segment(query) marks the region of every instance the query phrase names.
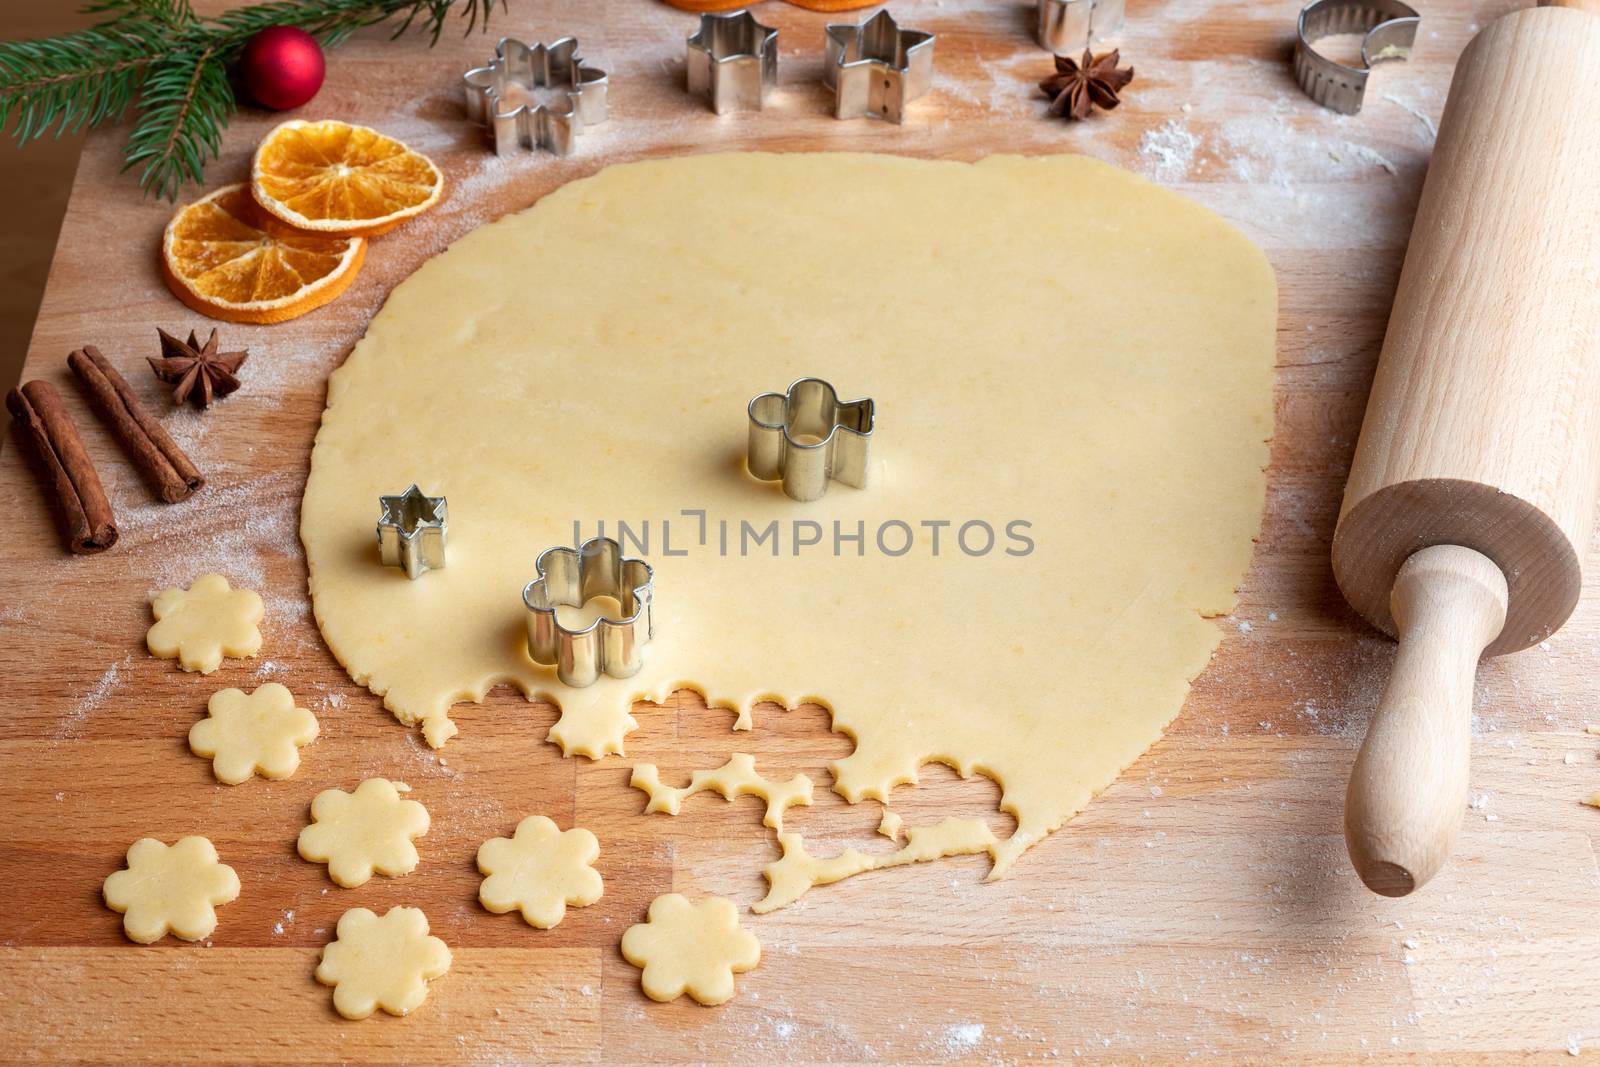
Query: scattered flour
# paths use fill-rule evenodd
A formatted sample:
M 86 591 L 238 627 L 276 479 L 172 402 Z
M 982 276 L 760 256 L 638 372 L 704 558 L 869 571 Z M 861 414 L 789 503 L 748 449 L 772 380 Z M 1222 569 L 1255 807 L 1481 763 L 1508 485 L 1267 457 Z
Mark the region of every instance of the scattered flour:
M 1391 175 L 1398 175 L 1397 165 L 1373 148 L 1347 141 L 1342 143 L 1344 148 L 1354 157 L 1382 169 Z
M 77 705 L 62 721 L 55 732 L 54 740 L 62 740 L 75 737 L 84 719 L 104 705 L 111 696 L 119 690 L 125 672 L 131 668 L 133 656 L 129 655 L 116 662 L 101 675 L 99 679 L 80 699 Z
M 1418 120 L 1427 131 L 1431 139 L 1437 139 L 1438 129 L 1436 123 L 1427 113 L 1403 99 L 1393 94 L 1386 94 L 1383 99 L 1396 105 Z
M 1161 126 L 1146 130 L 1141 136 L 1138 151 L 1149 163 L 1145 172 L 1158 181 L 1177 182 L 1186 179 L 1194 165 L 1196 154 L 1200 146 L 1199 138 L 1177 119 L 1170 119 Z
M 983 1037 L 985 1028 L 981 1023 L 967 1023 L 950 1026 L 947 1030 L 945 1045 L 952 1053 L 971 1049 L 975 1047 Z

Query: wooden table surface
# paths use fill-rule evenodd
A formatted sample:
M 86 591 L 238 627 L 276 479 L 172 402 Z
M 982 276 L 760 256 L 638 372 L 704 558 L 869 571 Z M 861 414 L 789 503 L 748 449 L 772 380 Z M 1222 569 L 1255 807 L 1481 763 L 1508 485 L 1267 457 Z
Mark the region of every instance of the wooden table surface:
M 1361 117 L 1341 118 L 1304 100 L 1288 74 L 1294 3 L 1132 0 L 1122 48 L 1139 73 L 1121 110 L 1076 127 L 1045 120 L 1033 84 L 1050 69 L 1021 2 L 896 4 L 906 23 L 938 32 L 936 86 L 904 126 L 831 119 L 818 80 L 824 17 L 769 1 L 758 14 L 782 27 L 781 91 L 763 113 L 715 117 L 680 90 L 687 16 L 646 0 L 593 4 L 512 0 L 494 30 L 538 39 L 571 32 L 612 76 L 612 118 L 564 161 L 541 154 L 495 162 L 462 119 L 455 78 L 490 52 L 494 38 L 447 36 L 435 51 L 369 31 L 331 56 L 327 86 L 307 111 L 388 129 L 438 158 L 453 189 L 432 217 L 375 242 L 360 280 L 338 303 L 285 326 L 222 329 L 226 347 L 249 346 L 243 390 L 209 413 L 171 412 L 166 421 L 211 478 L 202 495 L 180 506 L 155 505 L 67 377 L 65 353 L 92 342 L 124 365 L 154 411 L 169 407 L 140 358 L 155 351 L 155 328 L 206 327 L 162 288 L 154 251 L 169 210 L 117 173 L 122 130 L 93 135 L 79 171 L 26 371 L 61 383 L 120 515 L 122 543 L 97 558 L 67 558 L 14 446 L 0 454 L 0 488 L 14 503 L 1 546 L 0 722 L 0 1012 L 9 1058 L 93 1061 L 941 1061 L 1202 1056 L 1486 1060 L 1600 1047 L 1600 814 L 1577 801 L 1600 788 L 1596 701 L 1600 600 L 1591 586 L 1570 623 L 1546 645 L 1481 668 L 1470 810 L 1452 866 L 1411 900 L 1369 895 L 1347 868 L 1340 827 L 1344 778 L 1393 650 L 1346 609 L 1328 570 L 1329 536 L 1452 62 L 1478 26 L 1517 4 L 1496 0 L 1429 3 L 1416 59 L 1380 71 Z M 647 156 L 743 148 L 871 150 L 970 159 L 997 152 L 1083 151 L 1148 174 L 1222 213 L 1267 249 L 1282 285 L 1276 425 L 1263 534 L 1224 643 L 1169 733 L 1080 816 L 991 885 L 980 857 L 856 877 L 747 924 L 764 943 L 764 961 L 722 1009 L 646 1002 L 616 944 L 656 895 L 671 890 L 757 900 L 774 846 L 755 799 L 693 798 L 678 819 L 645 814 L 627 780 L 632 761 L 655 761 L 671 782 L 744 749 L 773 777 L 803 770 L 819 782 L 818 804 L 788 817 L 820 846 L 882 848 L 876 802 L 850 807 L 827 791 L 826 763 L 850 749 L 817 707 L 759 714 L 754 735 L 735 735 L 691 694 L 640 709 L 626 759 L 566 760 L 543 739 L 554 712 L 505 690 L 455 713 L 463 732 L 441 753 L 426 749 L 337 667 L 311 623 L 297 510 L 327 373 L 343 359 L 392 286 L 457 237 L 607 163 Z M 311 970 L 343 909 L 420 904 L 456 959 L 413 1017 L 342 1021 Z M 210 942 L 133 946 L 98 894 L 132 840 L 206 833 L 244 884 Z M 409 782 L 434 816 L 416 873 L 345 891 L 293 850 L 314 793 L 377 773 Z M 545 932 L 476 905 L 475 847 L 533 812 L 596 831 L 606 896 Z M 291 780 L 219 787 L 183 740 L 213 690 L 282 680 L 321 718 L 322 735 Z M 213 569 L 263 593 L 268 607 L 263 653 L 201 680 L 143 652 L 150 593 Z M 894 800 L 910 824 L 944 813 L 995 815 L 996 788 L 934 766 Z M 246 110 L 228 132 L 210 183 L 240 180 L 251 146 L 275 118 Z

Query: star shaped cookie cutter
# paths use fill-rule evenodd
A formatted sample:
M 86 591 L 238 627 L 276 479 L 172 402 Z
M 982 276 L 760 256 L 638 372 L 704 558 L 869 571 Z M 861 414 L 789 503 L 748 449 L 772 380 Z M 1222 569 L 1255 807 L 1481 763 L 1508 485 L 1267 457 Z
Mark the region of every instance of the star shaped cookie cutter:
M 810 376 L 794 381 L 785 393 L 765 393 L 752 398 L 747 409 L 749 422 L 747 466 L 753 477 L 765 481 L 782 480 L 784 492 L 799 502 L 820 499 L 826 492 L 830 478 L 861 489 L 867 484 L 876 403 L 870 397 L 842 403 L 831 383 Z
M 538 664 L 555 666 L 558 679 L 567 686 L 584 687 L 593 684 L 603 674 L 622 679 L 637 673 L 643 665 L 643 649 L 653 636 L 653 569 L 642 559 L 624 556 L 618 541 L 608 537 L 594 537 L 577 548 L 557 547 L 541 552 L 536 561 L 537 578 L 526 585 L 522 597 L 528 612 L 527 643 L 530 656 Z M 580 607 L 597 596 L 611 596 L 619 602 L 623 618 L 600 617 L 578 630 L 562 624 L 557 614 L 558 605 Z
M 1041 46 L 1056 54 L 1075 56 L 1095 41 L 1116 33 L 1123 25 L 1125 18 L 1125 0 L 1038 0 L 1036 35 Z
M 489 128 L 497 155 L 509 155 L 519 147 L 531 150 L 542 148 L 559 156 L 571 154 L 576 136 L 585 128 L 607 121 L 607 73 L 584 62 L 578 55 L 578 40 L 566 36 L 547 46 L 539 42 L 531 47 L 519 40 L 504 37 L 497 45 L 495 57 L 488 65 L 467 71 L 463 76 L 466 110 L 471 120 Z M 541 104 L 537 90 L 565 90 L 562 99 Z
M 1302 89 L 1314 102 L 1342 114 L 1356 115 L 1361 109 L 1371 67 L 1381 61 L 1408 58 L 1420 23 L 1420 13 L 1400 0 L 1312 0 L 1299 14 L 1293 64 L 1294 76 Z M 1314 43 L 1325 36 L 1363 33 L 1360 69 L 1327 59 L 1315 50 Z
M 699 29 L 687 38 L 686 79 L 689 93 L 708 96 L 713 110 L 719 114 L 734 110 L 761 110 L 767 91 L 777 82 L 777 29 L 761 24 L 745 9 L 726 14 L 701 13 Z
M 903 122 L 905 105 L 926 93 L 931 87 L 935 34 L 901 28 L 886 8 L 861 24 L 827 24 L 824 83 L 835 92 L 835 119 L 849 119 L 873 114 L 896 123 Z
M 380 496 L 382 512 L 376 528 L 381 560 L 385 565 L 402 567 L 409 579 L 415 579 L 426 570 L 444 568 L 447 527 L 447 502 L 445 497 L 429 497 L 422 493 L 416 484 L 412 484 L 402 495 Z

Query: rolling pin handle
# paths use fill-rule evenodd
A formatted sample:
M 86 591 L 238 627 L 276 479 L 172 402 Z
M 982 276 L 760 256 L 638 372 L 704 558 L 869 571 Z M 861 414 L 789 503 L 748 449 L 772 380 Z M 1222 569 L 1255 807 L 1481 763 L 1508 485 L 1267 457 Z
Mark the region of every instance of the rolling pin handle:
M 1451 851 L 1467 805 L 1472 702 L 1476 666 L 1485 648 L 1499 635 L 1506 617 L 1509 590 L 1501 568 L 1485 555 L 1461 546 L 1443 545 L 1422 549 L 1408 558 L 1397 575 L 1390 599 L 1399 637 L 1399 652 L 1352 771 L 1346 798 L 1345 833 L 1349 854 L 1364 884 L 1381 895 L 1403 897 L 1422 885 L 1440 869 Z
M 1600 14 L 1600 0 L 1539 0 L 1538 6 L 1545 7 L 1564 7 L 1587 11 L 1593 13 Z

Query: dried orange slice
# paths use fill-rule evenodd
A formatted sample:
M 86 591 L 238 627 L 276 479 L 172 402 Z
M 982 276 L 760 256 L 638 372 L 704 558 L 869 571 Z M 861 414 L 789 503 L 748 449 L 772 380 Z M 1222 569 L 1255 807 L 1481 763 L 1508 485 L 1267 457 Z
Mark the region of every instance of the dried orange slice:
M 400 142 L 371 129 L 334 120 L 311 122 L 292 120 L 275 127 L 257 147 L 252 164 L 252 194 L 266 211 L 292 226 L 314 232 L 368 237 L 384 233 L 433 206 L 442 197 L 444 177 L 432 161 Z
M 171 291 L 188 306 L 212 318 L 241 323 L 272 323 L 294 318 L 332 301 L 353 282 L 364 259 L 367 242 L 361 238 L 299 232 L 266 214 L 256 205 L 247 186 L 237 182 L 179 209 L 165 228 L 162 246 L 163 275 Z

